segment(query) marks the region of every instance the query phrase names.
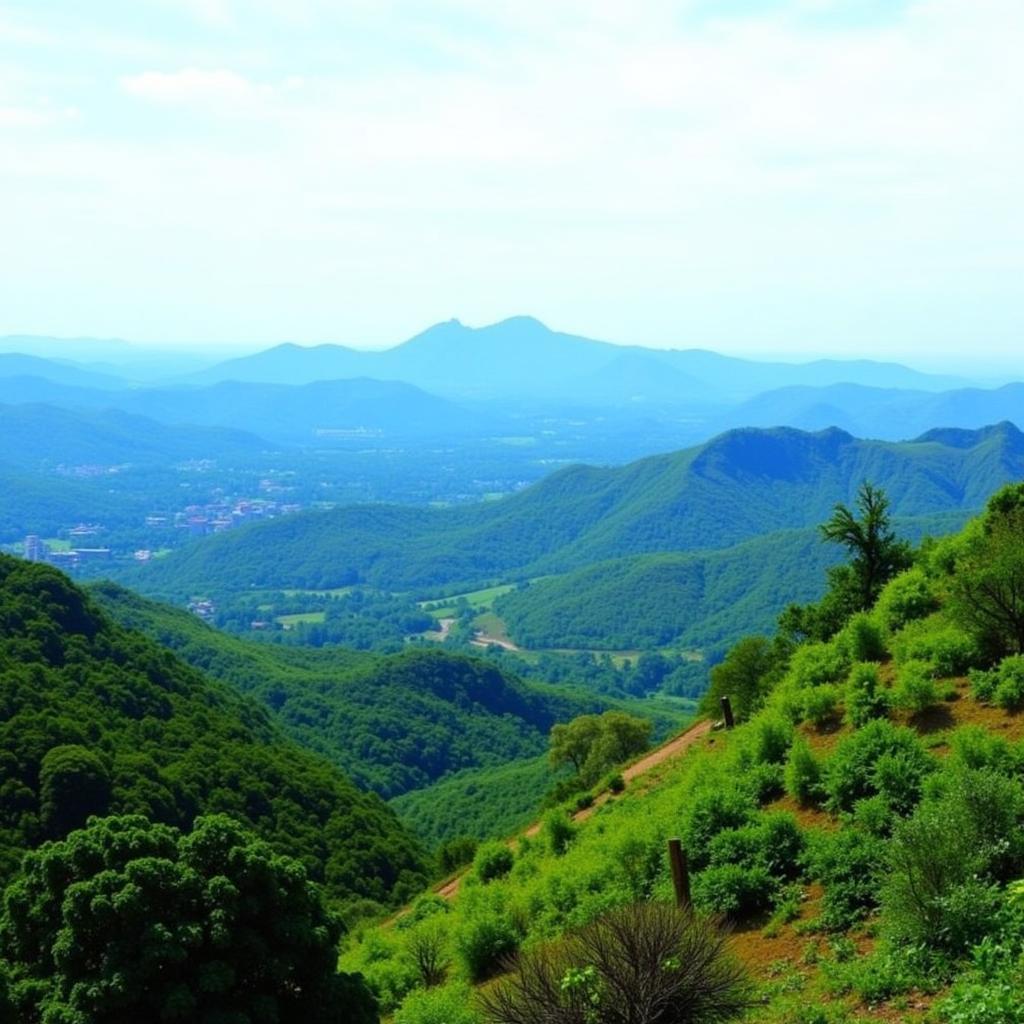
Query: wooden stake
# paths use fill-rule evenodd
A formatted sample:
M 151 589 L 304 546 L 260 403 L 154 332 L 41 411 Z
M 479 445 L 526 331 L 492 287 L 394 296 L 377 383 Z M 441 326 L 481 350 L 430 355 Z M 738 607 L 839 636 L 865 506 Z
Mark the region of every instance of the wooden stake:
M 691 901 L 690 884 L 687 858 L 680 839 L 674 838 L 668 840 L 669 856 L 677 904 L 682 908 L 691 909 Z
M 721 704 L 725 725 L 727 729 L 732 729 L 735 723 L 729 696 L 721 696 Z

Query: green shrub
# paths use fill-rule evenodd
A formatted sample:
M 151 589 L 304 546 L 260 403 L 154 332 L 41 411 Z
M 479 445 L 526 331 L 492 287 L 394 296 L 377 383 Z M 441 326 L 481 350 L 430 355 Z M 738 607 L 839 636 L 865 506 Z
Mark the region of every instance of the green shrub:
M 972 669 L 969 673 L 969 678 L 972 695 L 977 702 L 984 704 L 991 704 L 995 702 L 995 693 L 999 683 L 999 676 L 996 670 L 988 670 Z
M 607 782 L 607 789 L 614 794 L 622 793 L 626 788 L 626 783 L 622 773 L 614 773 L 609 778 Z
M 565 853 L 576 834 L 575 828 L 565 812 L 556 809 L 551 811 L 544 817 L 542 831 L 551 852 L 556 856 L 560 856 Z
M 881 660 L 886 654 L 881 629 L 868 612 L 859 612 L 852 616 L 837 638 L 837 643 L 844 648 L 847 658 L 852 662 Z
M 836 811 L 850 811 L 857 800 L 877 794 L 887 785 L 894 790 L 886 796 L 894 796 L 904 805 L 912 795 L 919 794 L 924 777 L 935 768 L 936 762 L 925 750 L 914 732 L 904 727 L 897 727 L 885 719 L 870 722 L 842 741 L 825 767 L 825 783 L 829 806 Z M 899 760 L 886 763 L 882 775 L 876 773 L 876 765 L 885 755 L 892 755 Z M 891 777 L 891 772 L 897 768 L 904 775 L 897 783 Z
M 740 781 L 741 787 L 749 793 L 758 805 L 762 805 L 780 797 L 784 792 L 784 769 L 783 765 L 773 763 L 769 764 L 755 764 L 744 772 Z
M 472 863 L 478 844 L 477 840 L 471 837 L 457 837 L 446 841 L 439 848 L 437 854 L 438 867 L 441 874 L 447 876 Z
M 897 706 L 913 714 L 920 714 L 938 702 L 939 697 L 932 669 L 929 663 L 917 660 L 910 660 L 900 666 L 894 688 L 894 701 Z
M 793 726 L 780 715 L 765 713 L 750 725 L 753 735 L 752 751 L 755 762 L 759 764 L 780 764 L 784 762 L 793 736 Z
M 874 615 L 885 632 L 890 633 L 898 631 L 911 621 L 925 617 L 937 609 L 938 603 L 931 582 L 922 569 L 915 567 L 902 573 L 887 584 L 880 595 L 874 609 Z
M 736 918 L 743 918 L 763 912 L 771 908 L 779 887 L 766 869 L 758 866 L 745 866 L 738 864 L 723 864 L 702 870 L 694 879 L 692 892 L 694 904 L 697 908 L 706 912 L 723 914 Z
M 787 678 L 800 689 L 804 689 L 838 681 L 846 674 L 851 663 L 847 651 L 837 643 L 812 642 L 800 646 L 791 657 Z
M 498 841 L 491 841 L 481 845 L 478 849 L 474 858 L 474 871 L 478 879 L 485 884 L 508 874 L 512 869 L 514 862 L 514 855 L 511 849 L 505 843 Z
M 422 989 L 411 993 L 393 1017 L 394 1024 L 479 1024 L 481 1018 L 473 1007 L 474 994 L 471 988 L 463 983 L 454 983 L 440 988 Z
M 979 656 L 976 644 L 969 634 L 938 616 L 933 616 L 928 619 L 912 622 L 892 638 L 890 645 L 895 661 L 900 664 L 914 660 L 931 663 L 936 675 L 944 677 L 961 675 L 967 672 L 971 666 L 977 663 Z
M 821 729 L 836 723 L 838 716 L 838 707 L 840 695 L 839 689 L 834 684 L 824 684 L 810 688 L 802 693 L 802 718 L 812 723 L 816 728 Z
M 1020 764 L 1019 758 L 1006 740 L 981 726 L 969 725 L 956 729 L 950 737 L 951 763 L 970 769 L 991 769 L 1005 775 L 1013 775 L 1018 771 Z
M 1003 659 L 997 668 L 998 682 L 995 689 L 994 698 L 996 704 L 1005 710 L 1017 710 L 1024 706 L 1024 655 L 1013 655 Z
M 825 795 L 822 783 L 822 768 L 806 740 L 798 736 L 792 744 L 785 770 L 785 788 L 787 793 L 804 806 L 815 806 L 821 803 Z
M 595 798 L 592 792 L 586 792 L 577 797 L 575 804 L 576 811 L 580 811 L 588 809 L 593 806 Z
M 862 726 L 873 719 L 884 718 L 888 714 L 890 705 L 890 695 L 882 686 L 878 665 L 873 663 L 859 663 L 853 667 L 847 680 L 845 696 L 846 717 L 854 726 Z
M 783 811 L 762 815 L 752 823 L 741 828 L 722 831 L 709 844 L 709 865 L 713 867 L 734 864 L 750 867 L 763 867 L 774 878 L 780 881 L 792 881 L 800 874 L 804 844 L 804 837 L 792 815 Z
M 519 937 L 507 917 L 489 909 L 479 909 L 463 919 L 456 933 L 455 944 L 459 957 L 468 978 L 474 982 L 485 980 L 498 970 L 504 960 L 514 954 L 519 944 Z
M 1024 815 L 1024 790 L 1019 783 L 989 770 L 949 769 L 935 782 L 939 795 L 922 803 L 911 818 L 897 824 L 888 848 L 889 872 L 883 890 L 884 919 L 888 930 L 900 941 L 923 944 L 959 955 L 990 932 L 1000 899 L 997 883 L 1017 875 L 1024 866 L 1024 843 L 1020 828 Z
M 824 886 L 821 921 L 822 925 L 829 930 L 844 931 L 876 908 L 879 901 L 879 880 L 885 866 L 885 842 L 877 837 L 855 829 L 847 828 L 832 832 L 811 832 L 804 859 L 809 874 Z
M 862 799 L 855 803 L 849 819 L 851 824 L 856 828 L 877 837 L 884 838 L 889 835 L 897 819 L 892 807 L 887 797 L 880 794 Z
M 703 788 L 693 798 L 682 829 L 684 845 L 688 853 L 691 866 L 699 871 L 709 863 L 711 841 L 719 832 L 744 826 L 752 820 L 757 808 L 756 802 L 749 792 L 735 785 L 718 785 Z

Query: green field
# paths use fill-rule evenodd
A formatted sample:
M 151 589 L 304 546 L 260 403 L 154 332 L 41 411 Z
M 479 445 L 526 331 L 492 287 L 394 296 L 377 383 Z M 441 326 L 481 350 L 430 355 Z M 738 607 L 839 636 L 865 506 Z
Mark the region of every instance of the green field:
M 322 624 L 325 620 L 325 612 L 321 611 L 308 612 L 282 615 L 276 617 L 276 621 L 285 628 L 293 628 L 298 625 L 305 624 Z
M 473 609 L 482 611 L 490 609 L 497 598 L 515 589 L 515 584 L 503 584 L 432 600 L 428 600 L 416 602 L 420 608 L 428 611 L 438 619 L 458 616 L 458 610 L 455 603 L 463 598 Z
M 323 597 L 344 596 L 352 592 L 355 588 L 350 586 L 329 589 L 286 589 L 280 592 L 290 599 L 299 596 L 314 596 Z

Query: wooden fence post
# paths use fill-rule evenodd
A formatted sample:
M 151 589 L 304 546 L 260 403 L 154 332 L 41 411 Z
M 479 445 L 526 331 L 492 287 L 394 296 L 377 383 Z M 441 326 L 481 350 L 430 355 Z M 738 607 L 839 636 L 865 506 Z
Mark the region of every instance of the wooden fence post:
M 721 704 L 725 725 L 727 729 L 732 729 L 735 723 L 731 703 L 729 696 L 721 696 Z
M 680 839 L 674 838 L 668 840 L 669 856 L 677 904 L 680 908 L 690 909 L 692 905 L 687 857 Z

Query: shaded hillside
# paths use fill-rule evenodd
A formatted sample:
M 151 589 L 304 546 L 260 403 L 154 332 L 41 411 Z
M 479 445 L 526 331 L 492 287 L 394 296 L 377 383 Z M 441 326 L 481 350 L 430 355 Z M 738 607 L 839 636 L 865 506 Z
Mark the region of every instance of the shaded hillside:
M 148 417 L 114 410 L 96 411 L 75 411 L 44 405 L 0 405 L 0 462 L 26 469 L 82 464 L 117 465 L 127 464 L 160 465 L 193 459 L 236 459 L 257 454 L 269 447 L 268 442 L 252 434 L 228 428 L 163 425 Z
M 552 724 L 620 704 L 570 688 L 528 684 L 480 660 L 435 650 L 415 649 L 399 655 L 366 655 L 339 648 L 317 650 L 273 646 L 233 637 L 210 628 L 186 612 L 149 602 L 122 588 L 106 583 L 94 586 L 92 593 L 118 621 L 141 630 L 178 653 L 184 660 L 265 703 L 291 738 L 327 756 L 360 784 L 391 798 L 468 768 L 491 767 L 544 752 Z M 663 714 L 655 716 L 659 733 L 674 720 Z
M 511 639 L 528 648 L 572 648 L 617 650 L 661 646 L 681 646 L 717 653 L 747 633 L 771 631 L 780 612 L 790 603 L 818 600 L 825 588 L 825 570 L 842 558 L 837 548 L 824 543 L 817 528 L 773 533 L 718 551 L 634 556 L 599 563 L 561 575 L 546 577 L 498 598 L 494 610 L 504 620 Z M 897 522 L 901 535 L 917 541 L 927 534 L 941 534 L 961 525 L 970 513 L 965 510 Z
M 528 489 L 498 502 L 446 510 L 383 506 L 360 506 L 310 513 L 209 538 L 139 572 L 133 582 L 147 592 L 174 595 L 255 587 L 330 587 L 365 581 L 385 589 L 422 588 L 500 578 L 522 578 L 569 570 L 616 557 L 728 547 L 768 532 L 813 525 L 825 518 L 838 498 L 849 502 L 862 480 L 869 479 L 889 492 L 896 516 L 917 516 L 978 508 L 995 487 L 1024 475 L 1024 436 L 1010 424 L 976 432 L 972 443 L 950 446 L 931 440 L 897 443 L 859 440 L 837 429 L 810 434 L 788 429 L 731 431 L 697 448 L 644 459 L 619 468 L 573 467 L 556 473 Z
M 81 826 L 90 814 L 139 813 L 162 822 L 187 828 L 198 814 L 225 812 L 249 824 L 279 850 L 299 857 L 335 900 L 370 899 L 389 903 L 422 877 L 422 851 L 377 796 L 361 792 L 333 766 L 283 737 L 263 707 L 212 681 L 140 633 L 115 625 L 90 597 L 54 569 L 0 556 L 0 879 L 13 874 L 23 852 Z
M 240 429 L 284 443 L 326 444 L 333 432 L 395 435 L 404 437 L 449 435 L 495 428 L 499 421 L 403 383 L 371 379 L 323 380 L 299 386 L 270 383 L 225 382 L 202 388 L 154 388 L 113 391 L 65 385 L 38 377 L 0 377 L 0 401 L 12 404 L 39 403 L 75 410 L 114 410 L 148 417 L 166 424 Z

